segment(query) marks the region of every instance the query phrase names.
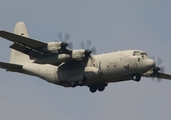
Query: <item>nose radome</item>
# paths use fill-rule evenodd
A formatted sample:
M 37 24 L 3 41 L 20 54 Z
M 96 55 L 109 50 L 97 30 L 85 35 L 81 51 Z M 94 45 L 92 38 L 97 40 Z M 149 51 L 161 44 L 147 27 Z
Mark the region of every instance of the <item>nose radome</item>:
M 145 59 L 143 62 L 144 69 L 145 68 L 150 69 L 154 67 L 155 65 L 155 64 L 154 60 L 150 59 Z

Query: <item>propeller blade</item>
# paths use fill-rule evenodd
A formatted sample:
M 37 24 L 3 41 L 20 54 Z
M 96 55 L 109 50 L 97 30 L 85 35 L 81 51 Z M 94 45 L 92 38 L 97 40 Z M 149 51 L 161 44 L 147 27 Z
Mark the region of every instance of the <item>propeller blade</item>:
M 161 58 L 159 57 L 157 57 L 157 60 L 156 65 L 158 65 L 153 68 L 154 73 L 153 73 L 156 77 L 160 77 L 158 75 L 158 71 L 165 72 L 165 68 L 163 67 L 159 67 L 162 63 L 163 62 Z M 163 79 L 159 78 L 156 78 L 158 83 L 159 82 Z M 150 57 L 154 60 L 155 60 L 155 57 L 154 56 Z M 156 79 L 152 77 L 152 80 Z
M 165 68 L 162 66 L 161 68 L 160 66 L 160 71 L 163 72 L 165 72 Z
M 90 49 L 92 42 L 91 40 L 87 39 L 86 42 L 86 46 L 83 40 L 82 42 L 81 40 L 80 47 L 85 50 L 85 55 L 91 62 L 92 63 L 95 61 L 93 57 L 92 55 L 91 57 L 91 53 L 94 54 L 96 54 L 96 49 L 97 48 L 93 47 Z
M 154 81 L 155 78 L 154 77 L 150 78 Z
M 57 35 L 59 39 L 59 40 L 63 42 L 63 38 L 62 31 L 57 34 Z
M 90 49 L 90 47 L 92 43 L 92 41 L 88 39 L 86 41 L 87 45 L 87 49 Z
M 80 46 L 82 49 L 86 50 L 86 47 L 83 41 L 81 41 Z
M 64 37 L 62 31 L 60 31 L 57 35 L 60 41 L 61 43 L 62 41 L 61 45 L 64 47 L 66 47 L 66 46 L 71 49 L 73 49 L 73 43 L 71 42 L 67 43 L 67 42 L 70 38 L 70 36 L 66 31 Z M 57 42 L 58 42 L 56 39 L 54 40 Z
M 162 60 L 159 56 L 157 59 L 157 64 L 159 67 L 162 62 Z
M 161 82 L 161 78 L 157 78 L 157 81 L 158 83 Z
M 95 54 L 96 54 L 96 48 L 94 47 L 92 48 L 91 49 L 92 53 Z
M 69 42 L 67 47 L 71 49 L 73 49 L 73 43 L 71 42 Z
M 64 38 L 65 43 L 66 42 L 70 39 L 70 35 L 66 32 Z

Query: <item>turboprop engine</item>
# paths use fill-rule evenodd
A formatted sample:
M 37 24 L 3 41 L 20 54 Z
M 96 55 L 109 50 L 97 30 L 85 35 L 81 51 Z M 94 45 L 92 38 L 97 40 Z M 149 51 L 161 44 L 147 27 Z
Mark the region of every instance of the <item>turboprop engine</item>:
M 56 53 L 60 50 L 68 45 L 66 42 L 49 42 L 48 45 L 43 48 L 43 50 L 48 51 L 55 53 Z
M 76 60 L 82 60 L 85 56 L 85 50 L 73 50 L 72 53 L 71 57 Z

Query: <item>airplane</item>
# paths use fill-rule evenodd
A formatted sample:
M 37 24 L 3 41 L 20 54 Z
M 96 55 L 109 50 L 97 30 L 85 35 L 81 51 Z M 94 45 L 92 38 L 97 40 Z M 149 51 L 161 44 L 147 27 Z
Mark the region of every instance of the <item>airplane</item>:
M 141 79 L 141 77 L 148 77 L 162 79 L 166 79 L 171 80 L 171 75 L 161 72 L 162 67 L 157 66 L 154 60 L 149 58 L 146 52 L 139 50 L 126 50 L 114 52 L 109 53 L 92 55 L 92 52 L 95 51 L 95 48 L 90 49 L 85 47 L 85 43 L 82 41 L 79 45 L 84 49 L 78 50 L 73 50 L 69 48 L 69 43 L 61 41 L 62 42 L 50 42 L 46 43 L 35 39 L 29 38 L 27 30 L 24 22 L 19 22 L 15 24 L 14 33 L 8 32 L 4 30 L 0 30 L 0 37 L 4 38 L 12 42 L 11 48 L 10 63 L 0 62 L 0 68 L 6 69 L 6 71 L 17 72 L 29 75 L 36 76 L 45 80 L 50 83 L 66 87 L 87 86 L 89 87 L 90 92 L 95 93 L 97 90 L 102 92 L 109 83 L 125 81 L 133 80 L 139 82 Z M 67 33 L 65 36 L 66 42 L 70 36 Z M 87 39 L 87 46 L 91 45 L 91 41 Z M 156 60 L 161 63 L 160 59 Z M 61 34 L 58 35 L 61 37 Z

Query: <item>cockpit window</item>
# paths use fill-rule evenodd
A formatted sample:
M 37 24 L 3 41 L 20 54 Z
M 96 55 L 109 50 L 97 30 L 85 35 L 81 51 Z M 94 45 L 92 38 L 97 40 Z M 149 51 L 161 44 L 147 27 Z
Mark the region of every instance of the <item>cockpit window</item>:
M 147 54 L 143 52 L 142 54 L 141 52 L 142 57 L 143 55 L 147 55 Z
M 142 52 L 141 55 L 143 58 L 149 58 L 147 54 L 144 52 Z
M 133 56 L 139 56 L 143 58 L 144 59 L 149 58 L 147 54 L 145 52 L 141 51 L 134 51 L 133 54 Z
M 133 56 L 140 56 L 140 51 L 134 51 Z
M 146 56 L 148 55 L 144 52 L 138 51 L 134 51 L 133 56 Z

